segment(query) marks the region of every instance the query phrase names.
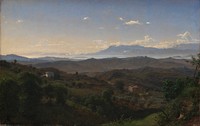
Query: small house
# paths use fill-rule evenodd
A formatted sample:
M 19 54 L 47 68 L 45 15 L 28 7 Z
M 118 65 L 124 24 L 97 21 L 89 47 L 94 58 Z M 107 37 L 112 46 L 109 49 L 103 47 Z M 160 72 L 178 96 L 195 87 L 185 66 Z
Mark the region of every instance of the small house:
M 46 73 L 42 76 L 45 77 L 50 78 L 54 78 L 54 72 L 44 72 Z

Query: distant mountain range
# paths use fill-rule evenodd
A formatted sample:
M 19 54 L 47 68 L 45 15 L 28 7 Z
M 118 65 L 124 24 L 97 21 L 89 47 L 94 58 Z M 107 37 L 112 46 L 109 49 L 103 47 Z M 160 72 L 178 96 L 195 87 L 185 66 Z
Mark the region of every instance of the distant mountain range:
M 35 59 L 30 59 L 28 58 L 15 55 L 7 55 L 5 56 L 1 56 L 1 59 L 12 61 L 15 61 L 12 59 L 16 59 L 19 62 L 23 64 L 31 64 L 36 67 L 39 68 L 55 68 L 65 72 L 72 73 L 78 72 L 83 73 L 90 73 L 103 72 L 116 69 L 136 69 L 146 67 L 161 68 L 165 69 L 172 68 L 193 68 L 192 66 L 183 59 L 165 58 L 161 59 L 157 59 L 144 56 L 139 57 L 119 58 L 111 58 L 97 59 L 93 58 L 84 60 L 74 61 L 68 60 L 70 59 L 61 58 L 47 57 Z
M 120 58 L 127 57 L 145 56 L 156 58 L 176 57 L 187 58 L 192 56 L 190 55 L 195 55 L 199 52 L 200 44 L 196 43 L 192 43 L 188 44 L 182 44 L 175 46 L 171 48 L 157 48 L 147 47 L 136 45 L 125 45 L 115 46 L 111 46 L 108 48 L 100 51 L 96 53 L 89 54 L 86 56 L 91 57 L 100 57 L 98 58 L 105 57 L 122 57 Z
M 200 43 L 192 43 L 188 44 L 180 44 L 173 47 L 174 49 L 185 50 L 199 50 L 200 48 Z
M 121 58 L 133 57 L 144 56 L 155 58 L 165 58 L 170 57 L 182 59 L 186 59 L 191 58 L 192 55 L 196 55 L 199 52 L 200 44 L 196 43 L 192 43 L 188 44 L 183 44 L 177 45 L 172 48 L 157 48 L 147 47 L 136 45 L 125 45 L 115 46 L 111 46 L 108 48 L 95 53 L 85 54 L 73 56 L 70 57 L 72 58 L 68 58 L 62 57 L 64 58 L 56 57 L 47 57 L 33 58 L 29 58 L 13 54 L 5 55 L 0 55 L 0 58 L 3 60 L 12 61 L 16 59 L 17 61 L 24 62 L 38 63 L 43 62 L 65 61 L 74 61 L 92 58 L 98 58 L 96 59 L 103 58 L 110 58 L 114 57 Z
M 19 56 L 14 54 L 11 54 L 7 55 L 0 55 L 0 58 L 1 60 L 12 61 L 16 60 L 22 62 L 38 63 L 45 62 L 50 62 L 59 61 L 63 61 L 74 60 L 72 59 L 66 58 L 52 57 L 45 57 L 33 58 L 29 58 L 21 56 Z
M 14 54 L 10 54 L 8 55 L 0 55 L 0 59 L 2 60 L 13 61 L 15 60 L 20 61 L 28 61 L 26 62 L 31 61 L 31 59 L 26 57 L 20 56 Z

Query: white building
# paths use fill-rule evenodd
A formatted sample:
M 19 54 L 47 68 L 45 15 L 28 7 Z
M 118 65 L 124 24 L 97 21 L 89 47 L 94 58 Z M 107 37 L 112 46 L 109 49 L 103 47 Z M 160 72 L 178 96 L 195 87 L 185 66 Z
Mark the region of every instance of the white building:
M 52 72 L 44 72 L 46 73 L 42 76 L 49 78 L 54 78 L 54 73 Z

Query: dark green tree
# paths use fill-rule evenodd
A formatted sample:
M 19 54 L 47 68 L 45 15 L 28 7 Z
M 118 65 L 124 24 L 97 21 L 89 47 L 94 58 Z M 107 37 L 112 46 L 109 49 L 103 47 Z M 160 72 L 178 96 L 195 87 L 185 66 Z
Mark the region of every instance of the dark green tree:
M 49 84 L 49 86 L 48 84 L 45 88 L 44 86 L 44 93 L 47 99 L 49 104 L 52 104 L 52 100 L 55 96 L 55 90 L 53 86 Z
M 55 89 L 56 99 L 56 103 L 59 104 L 64 105 L 67 98 L 68 91 L 66 87 L 62 86 L 58 86 L 54 87 Z
M 124 85 L 123 81 L 117 81 L 115 85 L 116 89 L 117 89 L 122 91 L 124 87 Z
M 194 77 L 197 83 L 199 82 L 200 76 L 200 53 L 196 56 L 198 57 L 192 57 L 192 59 L 191 64 L 195 66 L 195 68 Z
M 16 58 L 13 62 L 15 65 L 17 62 Z
M 19 111 L 19 96 L 18 98 L 19 91 L 19 87 L 16 81 L 15 81 L 11 79 L 5 79 L 5 78 L 0 81 L 0 120 L 4 122 L 2 123 L 15 123 L 11 120 L 16 117 Z
M 168 125 L 169 126 L 182 125 L 192 118 L 199 115 L 199 102 L 200 82 L 199 80 L 200 76 L 200 55 L 199 53 L 197 57 L 192 57 L 192 60 L 189 62 L 191 63 L 195 66 L 194 77 L 192 78 L 186 77 L 188 78 L 182 79 L 178 79 L 175 81 L 165 81 L 164 85 L 163 86 L 163 90 L 166 100 L 168 101 L 166 106 L 165 107 L 159 115 L 157 121 L 159 126 L 164 126 Z M 184 117 L 179 118 L 181 114 Z
M 174 83 L 174 81 L 170 81 L 168 80 L 164 81 L 163 88 L 164 95 L 167 101 L 169 101 L 176 98 L 181 92 L 186 84 L 187 81 L 182 79 L 181 81 L 181 79 L 177 79 Z
M 112 100 L 113 90 L 109 89 L 105 89 L 107 90 L 102 91 L 102 95 L 103 99 L 104 99 L 108 102 L 111 102 Z
M 35 75 L 31 73 L 23 73 L 20 78 L 22 90 L 21 94 L 22 106 L 22 110 L 24 117 L 28 119 L 29 120 L 34 121 L 36 119 L 37 115 L 39 112 L 39 108 L 41 97 L 41 90 L 40 86 L 41 82 L 40 78 Z

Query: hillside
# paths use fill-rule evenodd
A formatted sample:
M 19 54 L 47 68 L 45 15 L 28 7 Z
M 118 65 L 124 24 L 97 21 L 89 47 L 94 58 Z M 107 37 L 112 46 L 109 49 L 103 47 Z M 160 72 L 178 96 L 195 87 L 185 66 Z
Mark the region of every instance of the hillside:
M 63 61 L 73 61 L 74 59 L 65 58 L 55 57 L 46 56 L 46 57 L 33 58 L 29 58 L 24 56 L 20 56 L 15 54 L 9 54 L 7 55 L 0 55 L 0 59 L 3 60 L 5 60 L 9 62 L 13 62 L 15 60 L 21 63 L 27 64 L 31 64 L 44 62 L 48 62 Z
M 19 124 L 54 124 L 77 125 L 97 125 L 118 119 L 122 117 L 127 118 L 142 118 L 150 114 L 158 111 L 163 104 L 160 104 L 163 102 L 161 92 L 153 90 L 149 90 L 147 91 L 145 87 L 141 87 L 137 92 L 133 93 L 130 92 L 125 89 L 120 90 L 116 88 L 116 86 L 111 84 L 106 80 L 101 79 L 97 77 L 91 77 L 77 73 L 73 74 L 69 74 L 60 71 L 54 68 L 48 68 L 38 69 L 30 65 L 24 65 L 13 62 L 0 61 L 0 99 L 1 103 L 6 102 L 5 104 L 0 104 L 0 108 L 4 108 L 7 103 L 12 103 L 7 109 L 0 109 L 1 116 L 0 117 L 0 123 Z M 54 78 L 45 78 L 43 76 L 46 71 L 50 71 L 54 73 Z M 14 109 L 16 113 L 4 113 Z M 6 85 L 10 85 L 8 89 L 7 89 Z M 11 95 L 7 94 L 12 91 Z M 8 97 L 8 100 L 3 99 Z M 19 106 L 15 106 L 19 104 Z
M 136 85 L 155 90 L 155 89 L 160 90 L 162 86 L 163 81 L 166 80 L 175 80 L 178 78 L 182 78 L 187 76 L 190 77 L 192 76 L 194 71 L 192 69 L 184 68 L 170 68 L 166 69 L 162 68 L 144 67 L 143 68 L 128 70 L 129 69 L 115 70 L 109 71 L 97 74 L 96 77 L 102 80 L 104 80 L 114 84 L 115 83 L 118 81 L 124 82 L 123 83 L 127 86 L 132 85 Z
M 54 124 L 77 125 L 94 125 L 102 123 L 106 121 L 107 119 L 93 112 L 85 107 L 81 105 L 76 104 L 71 98 L 75 98 L 81 95 L 81 91 L 85 95 L 98 93 L 108 87 L 108 85 L 106 86 L 106 82 L 102 81 L 82 75 L 68 74 L 52 68 L 38 69 L 29 65 L 23 65 L 16 63 L 11 63 L 4 61 L 0 61 L 0 109 L 0 124 L 30 124 L 28 125 L 36 124 L 49 124 L 54 125 Z M 47 71 L 51 71 L 54 72 L 55 76 L 54 78 L 46 78 L 41 76 Z M 2 109 L 5 104 L 1 104 L 4 103 L 8 104 L 12 103 L 9 107 L 6 104 L 7 109 Z M 9 89 L 3 90 L 5 86 L 3 85 L 9 85 Z M 10 85 L 10 82 L 18 88 L 12 89 L 12 85 Z M 88 88 L 95 91 L 86 92 Z M 23 95 L 27 96 L 27 100 L 22 98 Z M 10 110 L 12 110 L 12 113 L 4 113 Z M 11 94 L 8 94 L 3 91 L 12 92 Z M 31 84 L 24 88 L 24 84 L 26 85 Z M 4 99 L 4 94 L 7 94 L 5 96 L 7 100 Z M 20 106 L 18 106 L 18 102 L 21 102 Z M 24 107 L 24 102 L 27 103 Z M 16 100 L 12 101 L 14 97 Z M 14 114 L 13 111 L 17 111 Z M 82 87 L 83 91 L 80 90 Z
M 24 61 L 29 62 L 30 60 L 30 59 L 26 57 L 20 56 L 14 54 L 11 54 L 7 55 L 0 55 L 0 59 L 2 60 L 11 61 L 17 60 L 20 61 Z
M 50 62 L 34 64 L 35 67 L 40 68 L 51 67 L 56 68 L 62 71 L 64 71 L 70 73 L 81 72 L 79 73 L 90 72 L 103 72 L 115 69 L 135 69 L 144 67 L 163 68 L 173 68 L 186 67 L 191 68 L 191 65 L 186 62 L 185 60 L 179 59 L 165 58 L 167 59 L 157 59 L 146 57 L 134 57 L 132 58 L 115 58 L 97 59 L 93 59 L 95 58 L 79 61 L 64 61 Z
M 0 99 L 1 103 L 7 102 L 12 103 L 8 108 L 9 112 L 14 109 L 17 114 L 7 113 L 6 115 L 4 109 L 0 109 L 1 114 L 0 119 L 1 123 L 10 123 L 31 124 L 35 123 L 46 124 L 84 125 L 95 125 L 106 124 L 115 120 L 126 119 L 134 119 L 128 122 L 131 123 L 138 123 L 145 124 L 140 121 L 144 120 L 154 125 L 155 121 L 150 121 L 151 117 L 153 118 L 152 114 L 158 113 L 166 104 L 161 88 L 163 85 L 163 81 L 169 80 L 173 81 L 179 78 L 183 78 L 187 76 L 192 76 L 193 70 L 186 67 L 180 66 L 175 68 L 167 67 L 159 68 L 161 67 L 142 67 L 135 69 L 118 69 L 102 72 L 97 72 L 93 73 L 93 76 L 87 76 L 88 73 L 67 73 L 52 67 L 36 68 L 31 65 L 23 65 L 16 62 L 12 62 L 0 61 Z M 145 57 L 136 57 L 138 58 L 116 59 L 114 60 L 124 62 L 123 60 L 127 61 L 131 61 L 139 66 L 141 63 L 145 64 L 154 62 L 158 62 L 156 59 Z M 171 64 L 171 66 L 183 63 L 183 60 L 175 60 L 171 58 L 167 59 L 160 59 L 159 62 L 162 62 L 166 64 Z M 47 78 L 43 76 L 45 72 L 54 72 L 54 78 Z M 97 61 L 97 63 L 102 60 L 90 59 L 83 61 L 78 61 L 82 63 L 90 61 Z M 110 59 L 103 59 L 102 66 L 106 63 L 110 63 Z M 0 104 L 0 108 L 5 107 L 6 104 Z M 6 85 L 10 85 L 8 89 L 7 89 Z M 12 95 L 7 95 L 10 91 Z M 3 98 L 7 97 L 8 101 Z M 14 106 L 19 104 L 19 106 Z

